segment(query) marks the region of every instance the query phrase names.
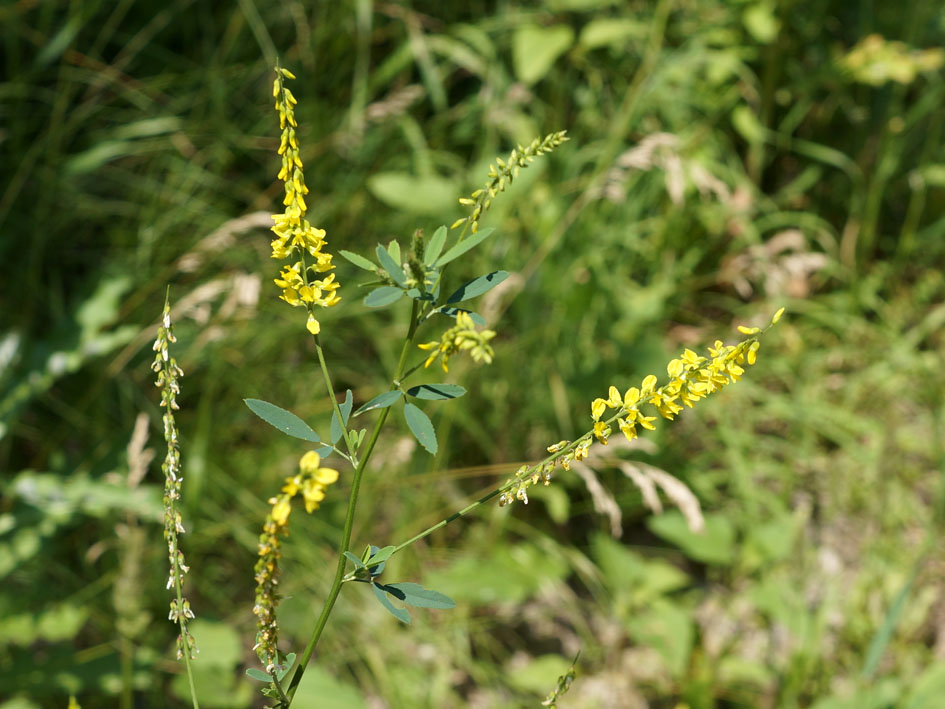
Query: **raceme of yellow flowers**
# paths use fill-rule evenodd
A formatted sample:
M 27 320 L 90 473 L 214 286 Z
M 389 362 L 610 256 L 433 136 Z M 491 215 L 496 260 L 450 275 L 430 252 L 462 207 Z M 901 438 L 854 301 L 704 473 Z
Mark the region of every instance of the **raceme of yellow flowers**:
M 659 387 L 657 376 L 650 374 L 644 378 L 639 387 L 631 386 L 622 395 L 617 387 L 610 386 L 607 398 L 595 398 L 591 405 L 592 430 L 582 436 L 576 442 L 562 441 L 548 447 L 549 457 L 534 466 L 522 466 L 507 484 L 499 499 L 500 506 L 518 500 L 528 503 L 527 488 L 539 482 L 549 485 L 552 473 L 559 462 L 567 471 L 572 461 L 585 459 L 594 439 L 606 446 L 615 424 L 629 441 L 638 436 L 638 428 L 653 430 L 656 415 L 646 415 L 645 405 L 665 419 L 672 420 L 685 406 L 690 408 L 698 401 L 738 380 L 745 371 L 743 365 L 754 365 L 760 344 L 757 336 L 765 333 L 759 328 L 738 327 L 739 331 L 749 337 L 736 345 L 726 345 L 717 340 L 706 358 L 688 349 L 667 364 L 668 382 Z M 774 314 L 769 327 L 777 323 L 783 313 L 783 307 Z M 609 409 L 613 413 L 604 418 Z
M 268 499 L 271 508 L 258 541 L 258 557 L 255 567 L 256 594 L 253 612 L 257 617 L 257 642 L 254 648 L 269 673 L 278 661 L 277 653 L 278 627 L 275 611 L 279 601 L 277 589 L 279 580 L 280 538 L 287 535 L 292 499 L 301 493 L 306 511 L 310 513 L 317 509 L 325 496 L 324 488 L 337 481 L 339 474 L 335 469 L 321 467 L 321 457 L 312 450 L 302 456 L 299 465 L 299 473 L 286 479 L 281 494 Z
M 326 231 L 314 227 L 305 217 L 307 210 L 305 196 L 309 191 L 305 184 L 296 131 L 297 123 L 294 114 L 295 97 L 285 85 L 285 80 L 296 78 L 289 70 L 277 68 L 273 88 L 282 134 L 278 152 L 282 157 L 282 166 L 278 176 L 285 186 L 284 213 L 272 216 L 275 224 L 271 229 L 277 237 L 271 243 L 273 259 L 299 259 L 290 265 L 285 265 L 275 283 L 283 292 L 280 297 L 292 306 L 306 308 L 308 312 L 307 329 L 313 334 L 319 334 L 320 325 L 314 314 L 314 306 L 329 307 L 336 305 L 341 299 L 336 292 L 339 286 L 333 273 L 319 279 L 317 275 L 326 273 L 334 268 L 331 254 L 323 250 Z

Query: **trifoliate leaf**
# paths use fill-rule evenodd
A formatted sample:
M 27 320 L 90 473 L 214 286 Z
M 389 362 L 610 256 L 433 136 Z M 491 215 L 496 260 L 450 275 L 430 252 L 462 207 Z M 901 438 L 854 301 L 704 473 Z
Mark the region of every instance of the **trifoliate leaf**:
M 345 551 L 344 556 L 350 560 L 357 568 L 364 568 L 365 566 L 361 559 L 349 551 Z
M 406 277 L 401 267 L 384 246 L 378 245 L 376 249 L 376 254 L 381 265 L 388 273 L 395 282 L 402 288 L 406 286 Z
M 396 301 L 402 297 L 404 293 L 402 289 L 391 286 L 383 286 L 374 290 L 364 298 L 364 304 L 369 307 L 382 307 L 390 304 Z
M 377 273 L 377 266 L 372 262 L 366 258 L 358 254 L 345 250 L 339 250 L 339 254 L 354 265 L 367 271 Z
M 343 428 L 337 417 L 337 415 L 333 410 L 330 428 L 330 432 L 332 445 L 336 444 L 343 436 Z M 351 391 L 347 389 L 345 401 L 338 406 L 341 412 L 344 425 L 347 426 L 348 421 L 353 404 L 353 396 Z
M 409 388 L 406 393 L 411 396 L 421 399 L 430 400 L 444 400 L 456 398 L 464 395 L 466 391 L 462 386 L 451 384 L 424 384 Z
M 434 428 L 431 421 L 423 411 L 416 406 L 410 403 L 406 403 L 404 410 L 405 419 L 411 431 L 423 447 L 431 454 L 436 454 L 438 447 Z
M 476 246 L 493 233 L 494 228 L 486 228 L 478 231 L 455 245 L 436 261 L 436 266 L 441 267 L 455 259 L 470 250 Z
M 385 392 L 375 397 L 354 412 L 354 417 L 371 410 L 389 407 L 401 398 L 402 392 L 398 390 L 394 390 Z
M 311 442 L 319 442 L 320 438 L 317 433 L 313 430 L 300 418 L 294 414 L 277 406 L 262 400 L 248 398 L 243 401 L 257 416 L 282 432 L 294 437 Z
M 370 566 L 386 561 L 394 552 L 395 548 L 392 544 L 383 548 L 378 549 L 372 553 L 371 557 L 368 560 L 365 565 Z
M 424 258 L 425 265 L 430 266 L 434 264 L 441 253 L 448 233 L 446 226 L 440 226 L 435 232 L 431 240 L 425 249 Z
M 455 601 L 444 594 L 433 590 L 426 589 L 420 584 L 405 582 L 387 584 L 382 588 L 398 590 L 402 595 L 393 594 L 406 604 L 418 607 L 441 609 L 449 609 L 455 607 Z
M 509 273 L 505 271 L 500 270 L 484 275 L 470 281 L 458 289 L 447 299 L 446 303 L 454 303 L 461 302 L 476 297 L 485 293 L 508 278 Z
M 387 594 L 378 583 L 372 583 L 372 587 L 374 594 L 380 603 L 395 617 L 406 624 L 410 624 L 410 616 L 406 609 L 396 608 L 389 599 Z

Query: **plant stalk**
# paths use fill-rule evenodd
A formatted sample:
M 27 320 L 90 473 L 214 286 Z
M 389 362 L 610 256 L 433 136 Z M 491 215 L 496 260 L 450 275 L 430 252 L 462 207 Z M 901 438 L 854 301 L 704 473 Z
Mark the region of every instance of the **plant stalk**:
M 373 429 L 363 455 L 355 469 L 339 551 L 336 572 L 330 590 L 307 645 L 287 690 L 288 702 L 283 702 L 284 709 L 288 709 L 327 622 L 342 587 L 346 562 L 345 552 L 349 551 L 360 487 L 363 475 L 378 438 L 390 411 L 389 407 L 382 410 Z M 399 387 L 399 382 L 404 370 L 410 347 L 417 327 L 418 301 L 414 300 L 410 317 L 410 323 L 391 388 L 393 390 Z M 330 397 L 335 401 L 334 395 L 322 352 L 319 345 L 318 350 L 323 373 Z M 340 419 L 340 412 L 336 412 Z

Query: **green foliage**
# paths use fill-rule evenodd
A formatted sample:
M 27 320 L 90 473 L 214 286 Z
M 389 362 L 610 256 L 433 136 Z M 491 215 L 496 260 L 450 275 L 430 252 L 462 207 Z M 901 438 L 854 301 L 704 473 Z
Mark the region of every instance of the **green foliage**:
M 290 436 L 312 442 L 319 442 L 321 438 L 304 421 L 294 414 L 268 402 L 256 399 L 244 399 L 244 403 L 259 417 L 277 429 Z

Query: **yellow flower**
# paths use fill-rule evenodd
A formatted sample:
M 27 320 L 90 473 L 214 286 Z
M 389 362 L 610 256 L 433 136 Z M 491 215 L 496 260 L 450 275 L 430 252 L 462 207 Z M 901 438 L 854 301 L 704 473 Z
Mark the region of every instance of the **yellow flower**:
M 291 511 L 290 496 L 283 495 L 270 501 L 274 502 L 271 513 L 272 520 L 279 526 L 285 526 Z
M 321 280 L 315 280 L 316 275 L 333 269 L 331 254 L 324 251 L 326 231 L 313 226 L 305 217 L 307 205 L 303 196 L 310 192 L 305 184 L 302 161 L 300 157 L 294 113 L 295 98 L 285 84 L 285 79 L 294 78 L 290 71 L 277 67 L 273 90 L 282 132 L 278 153 L 283 158 L 278 177 L 284 184 L 284 212 L 273 216 L 274 224 L 271 229 L 276 236 L 271 242 L 272 258 L 283 259 L 307 255 L 314 259 L 310 263 L 300 260 L 290 266 L 284 266 L 275 283 L 282 291 L 280 298 L 295 307 L 304 307 L 309 311 L 305 328 L 314 335 L 320 333 L 320 325 L 313 313 L 314 306 L 331 307 L 341 301 L 336 292 L 338 286 L 332 274 Z

